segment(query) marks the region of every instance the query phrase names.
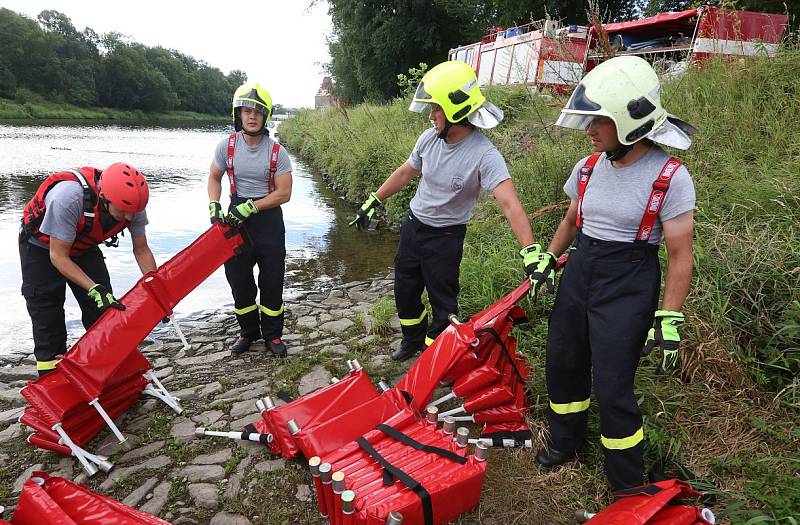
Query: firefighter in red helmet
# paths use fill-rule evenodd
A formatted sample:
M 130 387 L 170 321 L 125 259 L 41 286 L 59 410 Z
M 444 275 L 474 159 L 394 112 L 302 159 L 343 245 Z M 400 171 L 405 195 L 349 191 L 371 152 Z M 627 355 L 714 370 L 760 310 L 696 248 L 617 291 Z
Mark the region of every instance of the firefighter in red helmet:
M 146 238 L 145 227 L 148 222 L 145 210 L 149 196 L 149 189 L 145 178 L 135 167 L 122 163 L 114 163 L 104 170 L 88 167 L 54 173 L 47 177 L 24 208 L 19 238 L 19 246 L 22 274 L 22 291 L 33 326 L 34 350 L 39 374 L 44 375 L 55 369 L 56 357 L 66 351 L 66 332 L 64 312 L 65 285 L 69 285 L 81 309 L 83 326 L 88 329 L 107 308 L 126 309 L 113 295 L 108 271 L 98 244 L 117 247 L 117 235 L 127 228 L 131 235 L 135 259 L 143 274 L 156 269 L 155 260 Z

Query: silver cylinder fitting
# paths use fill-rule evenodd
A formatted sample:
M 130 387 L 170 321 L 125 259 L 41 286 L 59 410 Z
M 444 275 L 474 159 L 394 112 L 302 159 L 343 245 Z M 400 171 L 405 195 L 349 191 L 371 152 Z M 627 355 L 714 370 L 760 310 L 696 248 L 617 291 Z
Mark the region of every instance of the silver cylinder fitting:
M 290 419 L 287 423 L 288 430 L 289 430 L 291 435 L 298 433 L 301 429 L 294 419 Z
M 389 513 L 385 522 L 385 525 L 402 525 L 404 519 L 402 514 L 398 512 L 393 511 Z
M 428 405 L 426 409 L 426 419 L 428 423 L 435 425 L 438 423 L 438 407 L 434 405 Z
M 341 500 L 342 510 L 343 514 L 352 514 L 354 511 L 354 506 L 355 492 L 351 490 L 344 490 L 341 494 Z
M 458 427 L 455 438 L 456 442 L 459 447 L 466 447 L 468 443 L 469 430 L 465 427 Z
M 487 457 L 488 448 L 484 443 L 479 442 L 476 446 L 474 454 L 476 461 L 485 461 Z
M 320 475 L 320 471 L 319 468 L 321 464 L 321 458 L 318 456 L 312 456 L 308 461 L 309 468 L 312 476 L 316 477 Z
M 443 431 L 445 434 L 452 435 L 455 431 L 455 420 L 453 416 L 446 416 L 443 421 L 444 421 L 443 426 Z

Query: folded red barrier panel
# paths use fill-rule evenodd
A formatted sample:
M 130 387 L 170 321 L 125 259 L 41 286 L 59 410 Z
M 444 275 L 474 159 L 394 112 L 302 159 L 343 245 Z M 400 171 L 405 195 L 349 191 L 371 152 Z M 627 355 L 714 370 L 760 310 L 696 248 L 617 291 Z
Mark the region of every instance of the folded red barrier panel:
M 11 521 L 12 525 L 79 525 L 64 512 L 58 504 L 49 495 L 44 488 L 31 479 L 25 481 Z
M 450 324 L 416 360 L 407 373 L 396 386 L 400 390 L 408 393 L 411 397 L 411 406 L 416 410 L 421 412 L 431 400 L 432 395 L 439 383 L 456 360 L 474 348 L 473 344 L 477 344 L 478 340 L 470 324 L 465 323 L 457 325 Z
M 351 405 L 349 410 L 327 420 L 321 420 L 316 424 L 302 429 L 293 436 L 297 445 L 306 457 L 322 456 L 336 450 L 401 412 L 408 407 L 408 403 L 402 393 L 395 387 L 375 398 L 358 405 Z
M 698 523 L 703 524 L 708 524 L 697 512 L 690 519 L 680 512 L 673 516 L 671 513 L 664 514 L 664 520 L 654 522 L 653 519 L 663 511 L 674 500 L 699 497 L 701 495 L 693 490 L 690 484 L 675 478 L 623 491 L 614 494 L 620 498 L 586 522 L 592 525 L 650 525 L 654 523 L 661 525 L 678 525 Z M 681 521 L 679 520 L 691 519 L 696 521 Z M 677 521 L 668 521 L 672 519 Z
M 59 368 L 87 401 L 97 398 L 112 380 L 118 369 L 160 320 L 170 314 L 177 303 L 226 261 L 234 255 L 243 242 L 238 231 L 217 223 L 187 247 L 156 270 L 145 275 L 120 300 L 126 306 L 125 310 L 108 309 L 101 317 L 75 344 L 58 364 Z
M 81 395 L 75 386 L 66 379 L 60 366 L 52 372 L 34 381 L 29 381 L 21 391 L 22 395 L 38 413 L 43 420 L 51 425 L 61 422 L 72 413 L 77 410 L 93 409 Z M 120 376 L 125 376 L 125 381 L 116 381 L 104 389 L 99 401 L 101 406 L 119 393 L 136 390 L 141 392 L 148 381 L 140 375 L 151 368 L 149 361 L 139 352 L 135 350 L 125 361 L 120 370 Z
M 336 469 L 339 464 L 343 465 L 352 458 L 357 457 L 367 457 L 367 455 L 354 440 L 331 452 L 320 456 L 323 463 L 330 463 Z M 417 422 L 417 416 L 411 408 L 407 407 L 382 423 L 405 432 L 407 428 L 413 425 Z M 373 444 L 385 439 L 386 435 L 380 431 L 373 429 L 361 435 L 368 443 Z
M 168 522 L 129 507 L 112 498 L 95 493 L 81 486 L 59 477 L 51 476 L 44 472 L 34 472 L 29 480 L 25 482 L 21 496 L 11 521 L 14 525 L 169 525 Z
M 507 316 L 518 302 L 528 294 L 531 284 L 529 279 L 525 279 L 523 283 L 514 290 L 482 311 L 475 314 L 469 319 L 476 330 L 484 327 L 490 324 L 495 318 Z
M 467 464 L 447 467 L 444 460 L 433 465 L 432 472 L 421 475 L 417 474 L 418 480 L 430 495 L 433 516 L 432 525 L 448 524 L 459 516 L 476 508 L 478 504 L 487 466 L 486 461 L 477 461 L 473 456 L 469 456 Z M 359 510 L 355 522 L 369 525 L 384 525 L 389 513 L 393 511 L 403 514 L 403 525 L 426 525 L 419 496 L 411 490 L 405 489 L 385 498 L 380 496 L 375 498 L 375 503 Z
M 502 355 L 502 351 L 499 346 L 495 346 L 484 363 L 456 379 L 453 385 L 452 392 L 458 397 L 463 398 L 499 380 L 501 376 L 500 363 L 502 359 L 506 359 Z
M 516 404 L 516 399 L 510 403 L 475 412 L 472 415 L 475 423 L 494 424 L 510 422 L 523 422 L 525 413 L 524 409 Z
M 279 454 L 288 459 L 294 458 L 298 451 L 298 447 L 288 428 L 288 421 L 293 420 L 302 430 L 319 422 L 325 422 L 367 401 L 378 397 L 378 392 L 362 368 L 351 372 L 342 380 L 315 391 L 276 408 L 262 412 L 262 419 L 266 424 L 255 427 L 261 433 L 272 433 L 273 441 L 270 446 L 274 453 Z M 317 454 L 305 455 L 311 457 Z

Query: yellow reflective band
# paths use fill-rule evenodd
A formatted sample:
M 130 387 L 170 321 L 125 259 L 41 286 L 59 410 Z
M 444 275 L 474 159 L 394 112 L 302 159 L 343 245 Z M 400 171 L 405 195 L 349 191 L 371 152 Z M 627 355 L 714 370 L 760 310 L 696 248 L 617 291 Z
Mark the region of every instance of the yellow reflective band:
M 631 448 L 635 446 L 643 440 L 643 428 L 640 427 L 633 435 L 623 438 L 608 438 L 601 435 L 601 443 L 606 449 L 617 450 L 622 450 Z
M 272 317 L 276 317 L 279 316 L 284 313 L 285 308 L 285 304 L 281 304 L 280 308 L 277 310 L 272 310 L 262 305 L 260 305 L 260 310 L 267 315 Z
M 550 406 L 553 411 L 557 414 L 563 415 L 581 412 L 587 410 L 590 404 L 590 398 L 582 401 L 567 403 L 560 404 L 550 401 Z
M 240 309 L 234 308 L 234 313 L 238 315 L 243 315 L 256 310 L 257 309 L 257 305 L 253 304 L 255 305 L 248 306 Z
M 430 346 L 434 341 L 435 340 L 431 338 L 426 336 L 425 340 L 425 344 L 426 346 Z
M 50 361 L 37 361 L 36 365 L 37 371 L 51 370 L 55 369 L 57 361 L 56 360 L 52 360 Z
M 418 318 L 414 319 L 407 319 L 399 318 L 401 326 L 413 326 L 421 323 L 423 319 L 425 319 L 427 312 L 424 308 L 422 314 Z

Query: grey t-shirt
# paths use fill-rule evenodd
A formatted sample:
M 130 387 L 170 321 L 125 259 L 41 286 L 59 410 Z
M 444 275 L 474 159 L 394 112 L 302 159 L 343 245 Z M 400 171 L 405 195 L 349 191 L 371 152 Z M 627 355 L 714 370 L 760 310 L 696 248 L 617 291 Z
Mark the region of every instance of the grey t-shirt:
M 265 135 L 256 147 L 250 147 L 243 138 L 243 132 L 239 131 L 237 135 L 233 161 L 236 189 L 239 197 L 248 198 L 260 198 L 268 195 L 268 176 L 272 149 L 275 142 Z M 215 150 L 214 163 L 218 169 L 225 171 L 227 166 L 227 159 L 228 137 L 219 142 Z M 283 175 L 292 171 L 292 165 L 289 155 L 283 146 L 279 146 L 279 151 L 275 176 Z
M 502 156 L 492 143 L 480 131 L 475 130 L 458 143 L 448 144 L 443 140 L 438 139 L 434 129 L 430 128 L 422 133 L 415 145 L 408 160 L 412 168 L 423 173 L 415 195 L 411 201 L 410 207 L 415 216 L 423 223 L 433 227 L 443 227 L 467 223 L 471 217 L 481 189 L 492 191 L 502 182 L 511 177 Z
M 604 153 L 599 159 L 590 177 L 583 199 L 583 232 L 590 237 L 602 240 L 631 242 L 635 240 L 654 182 L 671 156 L 654 144 L 646 154 L 631 166 L 615 169 Z M 650 244 L 659 244 L 663 236 L 661 222 L 669 220 L 695 208 L 695 191 L 691 177 L 685 166 L 681 166 L 674 174 L 649 240 Z M 578 200 L 578 182 L 579 172 L 586 162 L 587 157 L 576 164 L 563 189 L 571 199 Z
M 74 242 L 76 237 L 78 223 L 83 213 L 83 189 L 80 183 L 76 181 L 62 181 L 52 187 L 45 196 L 45 202 L 46 208 L 44 217 L 40 228 L 40 232 L 68 243 Z M 145 234 L 145 227 L 148 223 L 146 211 L 144 210 L 135 214 L 132 220 L 127 227 L 133 237 L 138 237 Z M 29 242 L 40 247 L 47 248 L 45 244 L 32 237 Z

